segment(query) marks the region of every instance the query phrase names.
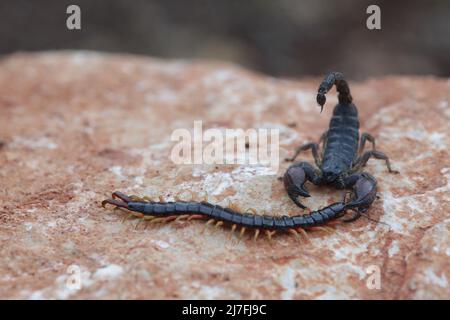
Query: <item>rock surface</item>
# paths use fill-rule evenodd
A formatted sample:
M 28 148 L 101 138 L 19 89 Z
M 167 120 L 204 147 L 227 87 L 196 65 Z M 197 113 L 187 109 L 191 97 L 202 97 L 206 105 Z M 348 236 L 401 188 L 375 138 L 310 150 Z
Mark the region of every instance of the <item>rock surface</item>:
M 280 133 L 280 159 L 292 154 L 295 147 L 308 140 L 316 141 L 327 126 L 336 97 L 334 88 L 321 115 L 314 99 L 320 78 L 291 81 L 269 78 L 227 64 L 177 61 L 171 62 L 133 56 L 107 55 L 82 52 L 50 53 L 18 54 L 5 58 L 0 64 L 0 139 L 5 143 L 0 150 L 0 297 L 34 299 L 125 298 L 325 299 L 329 298 L 372 299 L 401 299 L 450 298 L 450 243 L 449 166 L 450 80 L 430 77 L 386 77 L 350 84 L 355 102 L 359 108 L 362 128 L 377 138 L 378 148 L 388 154 L 400 175 L 388 174 L 382 161 L 370 160 L 366 169 L 379 180 L 379 198 L 368 212 L 378 223 L 362 218 L 355 222 L 337 226 L 332 234 L 315 231 L 309 233 L 311 243 L 299 242 L 290 235 L 277 235 L 272 244 L 262 238 L 255 243 L 248 238 L 239 243 L 224 229 L 199 233 L 203 226 L 199 221 L 179 222 L 145 228 L 142 223 L 136 230 L 133 218 L 121 223 L 125 213 L 101 208 L 100 202 L 114 191 L 172 199 L 178 194 L 189 199 L 188 189 L 200 200 L 206 191 L 211 202 L 227 205 L 230 201 L 243 209 L 251 207 L 268 214 L 299 214 L 298 210 L 287 197 L 279 178 L 289 164 L 282 162 L 278 175 L 266 175 L 264 167 L 231 165 L 205 166 L 174 165 L 169 158 L 173 144 L 169 137 L 176 128 L 192 129 L 194 120 L 203 120 L 203 128 L 278 128 Z M 307 207 L 316 208 L 341 199 L 342 192 L 310 186 L 312 197 L 305 200 Z M 380 288 L 372 287 L 380 270 Z M 298 158 L 312 161 L 308 153 Z

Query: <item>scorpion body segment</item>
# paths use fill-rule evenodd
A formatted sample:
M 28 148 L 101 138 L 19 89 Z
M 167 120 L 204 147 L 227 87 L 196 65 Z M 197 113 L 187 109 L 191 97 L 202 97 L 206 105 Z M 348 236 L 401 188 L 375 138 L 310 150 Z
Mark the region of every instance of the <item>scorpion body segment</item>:
M 335 107 L 330 123 L 328 131 L 325 138 L 325 144 L 320 169 L 325 183 L 330 184 L 334 184 L 338 187 L 344 187 L 337 179 L 341 173 L 349 171 L 356 159 L 358 147 L 359 133 L 359 126 L 358 113 L 356 107 L 352 104 L 347 105 L 339 104 Z

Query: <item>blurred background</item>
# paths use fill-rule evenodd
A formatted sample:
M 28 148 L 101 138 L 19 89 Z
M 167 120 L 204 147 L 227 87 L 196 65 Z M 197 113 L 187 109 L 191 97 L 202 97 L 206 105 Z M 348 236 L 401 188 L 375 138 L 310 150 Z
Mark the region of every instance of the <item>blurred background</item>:
M 86 0 L 82 1 L 48 0 L 1 0 L 0 5 L 0 55 L 21 51 L 35 51 L 61 49 L 83 49 L 112 52 L 126 52 L 165 58 L 209 59 L 230 61 L 269 75 L 296 78 L 308 75 L 321 75 L 330 70 L 342 70 L 349 78 L 358 79 L 386 74 L 431 74 L 446 77 L 450 76 L 450 0 L 379 1 L 351 0 L 334 1 L 330 0 L 226 0 L 221 1 L 207 0 L 179 1 L 110 0 L 106 1 Z M 72 3 L 81 7 L 81 31 L 71 31 L 66 28 L 66 7 Z M 381 30 L 367 30 L 366 25 L 366 7 L 372 3 L 381 7 Z

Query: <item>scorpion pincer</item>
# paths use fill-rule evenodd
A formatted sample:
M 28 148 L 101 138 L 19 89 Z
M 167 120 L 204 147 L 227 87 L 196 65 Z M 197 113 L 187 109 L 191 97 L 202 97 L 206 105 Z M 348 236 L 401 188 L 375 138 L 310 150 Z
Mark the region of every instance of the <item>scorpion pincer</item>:
M 312 164 L 305 162 L 298 162 L 290 166 L 283 177 L 284 185 L 289 197 L 302 209 L 307 208 L 299 201 L 298 196 L 307 197 L 311 196 L 305 186 L 306 181 L 310 181 L 315 185 L 329 185 L 339 189 L 352 188 L 351 196 L 348 202 L 344 197 L 344 205 L 342 210 L 350 209 L 356 213 L 352 218 L 345 221 L 352 221 L 360 217 L 361 213 L 367 210 L 376 198 L 377 180 L 367 172 L 360 172 L 371 157 L 384 160 L 390 173 L 399 173 L 392 169 L 389 159 L 384 153 L 376 150 L 374 137 L 367 133 L 363 133 L 359 137 L 359 123 L 357 107 L 352 103 L 352 98 L 348 84 L 344 79 L 342 73 L 332 72 L 327 75 L 319 87 L 316 99 L 322 110 L 326 100 L 326 94 L 335 84 L 338 94 L 338 104 L 335 106 L 328 130 L 322 134 L 319 143 L 308 143 L 298 147 L 293 157 L 285 160 L 293 162 L 302 151 L 311 149 L 317 169 Z M 372 150 L 363 153 L 366 141 L 372 142 Z M 322 143 L 322 149 L 319 153 L 320 143 Z

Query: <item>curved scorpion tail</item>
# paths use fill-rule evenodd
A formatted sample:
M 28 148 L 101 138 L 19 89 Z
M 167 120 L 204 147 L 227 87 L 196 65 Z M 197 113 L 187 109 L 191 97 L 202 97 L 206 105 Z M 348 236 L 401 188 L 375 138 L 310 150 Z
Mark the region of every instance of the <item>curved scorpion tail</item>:
M 272 216 L 242 213 L 236 211 L 230 208 L 226 208 L 206 202 L 186 202 L 182 201 L 170 202 L 158 202 L 130 201 L 130 198 L 118 192 L 114 192 L 113 197 L 121 199 L 125 204 L 120 206 L 117 200 L 113 199 L 107 199 L 102 202 L 102 205 L 110 204 L 124 208 L 137 213 L 136 216 L 140 218 L 165 218 L 181 216 L 187 217 L 204 218 L 212 222 L 216 221 L 233 225 L 233 229 L 239 226 L 245 228 L 287 231 L 293 231 L 290 229 L 307 228 L 322 225 L 333 219 L 340 217 L 345 213 L 346 205 L 342 202 L 334 203 L 326 207 L 308 214 L 292 216 Z
M 321 107 L 321 113 L 326 100 L 326 93 L 335 85 L 338 92 L 338 97 L 339 103 L 344 104 L 350 104 L 353 99 L 350 93 L 349 85 L 344 79 L 343 73 L 338 72 L 330 72 L 319 86 L 318 93 L 316 98 L 317 102 Z

